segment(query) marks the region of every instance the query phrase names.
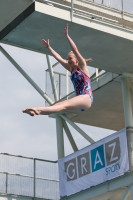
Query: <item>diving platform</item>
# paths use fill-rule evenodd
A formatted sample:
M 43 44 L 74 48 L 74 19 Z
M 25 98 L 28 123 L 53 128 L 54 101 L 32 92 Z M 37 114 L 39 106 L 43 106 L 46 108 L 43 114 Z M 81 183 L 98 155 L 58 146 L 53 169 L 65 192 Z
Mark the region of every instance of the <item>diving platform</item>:
M 66 23 L 69 23 L 69 31 L 70 35 L 74 40 L 78 47 L 82 55 L 86 58 L 90 57 L 93 59 L 92 66 L 107 71 L 119 74 L 126 73 L 133 73 L 132 64 L 133 40 L 133 19 L 131 14 L 125 14 L 125 12 L 123 16 L 124 25 L 119 19 L 121 19 L 121 12 L 119 12 L 115 9 L 110 9 L 104 6 L 98 6 L 97 4 L 91 3 L 80 6 L 81 8 L 76 10 L 72 10 L 70 6 L 70 2 L 64 1 L 51 1 L 15 0 L 9 0 L 3 1 L 1 0 L 0 14 L 1 18 L 0 23 L 0 42 L 8 44 L 38 52 L 49 55 L 49 51 L 42 46 L 41 41 L 42 38 L 46 39 L 50 39 L 50 43 L 53 48 L 64 58 L 66 58 L 67 54 L 70 50 L 64 35 L 64 28 Z M 86 14 L 85 9 L 91 8 L 89 15 Z M 3 16 L 8 12 L 6 18 Z M 75 2 L 78 6 L 79 1 Z M 96 15 L 96 10 L 98 11 Z

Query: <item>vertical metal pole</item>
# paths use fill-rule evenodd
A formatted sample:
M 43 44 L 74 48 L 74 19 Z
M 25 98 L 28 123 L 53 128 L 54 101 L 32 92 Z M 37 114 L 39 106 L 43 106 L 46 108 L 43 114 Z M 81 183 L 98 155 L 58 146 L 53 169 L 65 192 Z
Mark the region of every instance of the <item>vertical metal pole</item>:
M 69 93 L 69 86 L 68 73 L 69 73 L 67 69 L 66 71 L 66 95 L 70 94 Z
M 73 10 L 74 0 L 71 0 L 71 21 L 73 21 Z
M 8 191 L 8 173 L 6 173 L 6 194 Z
M 59 73 L 59 100 L 61 97 L 61 75 Z
M 96 71 L 96 76 L 97 78 L 99 73 L 98 72 L 98 68 L 94 69 L 96 70 L 95 73 Z
M 121 84 L 122 82 L 122 86 L 123 102 L 124 110 L 125 126 L 128 127 L 133 127 L 133 116 L 132 107 L 131 94 L 130 87 L 131 89 L 130 80 L 128 77 L 122 77 Z M 128 155 L 129 159 L 129 168 L 132 172 L 133 168 L 133 129 L 131 128 L 129 128 L 126 130 L 127 138 Z
M 53 71 L 50 59 L 50 56 L 46 55 L 46 57 L 48 65 L 50 76 L 52 87 L 54 95 L 55 101 L 58 101 L 58 96 L 56 86 L 55 84 Z
M 132 171 L 133 171 L 133 128 L 128 128 L 126 129 L 127 141 L 128 152 L 129 164 L 129 170 Z
M 121 79 L 122 85 L 122 89 L 123 99 L 124 113 L 125 121 L 125 125 L 126 127 L 130 126 L 128 127 L 133 127 L 133 120 L 132 109 L 131 94 L 130 89 L 130 85 L 129 78 L 127 77 L 122 77 L 122 81 Z
M 122 20 L 123 18 L 123 13 L 124 15 L 123 8 L 123 0 L 121 0 L 121 4 L 122 12 L 121 10 Z
M 34 157 L 34 177 L 33 190 L 34 200 L 35 200 L 36 194 L 36 161 Z
M 63 129 L 63 122 L 61 117 L 59 116 L 57 116 L 56 119 L 56 125 L 57 139 L 57 144 L 58 158 L 59 159 L 63 157 L 64 157 L 64 144 Z

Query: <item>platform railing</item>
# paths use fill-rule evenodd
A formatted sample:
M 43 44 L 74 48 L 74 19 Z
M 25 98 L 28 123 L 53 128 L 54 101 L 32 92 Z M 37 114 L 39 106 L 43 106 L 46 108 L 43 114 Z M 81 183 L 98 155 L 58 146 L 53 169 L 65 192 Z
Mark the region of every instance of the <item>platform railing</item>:
M 58 170 L 58 166 L 57 161 L 52 161 L 39 159 L 14 155 L 2 153 L 0 153 L 0 193 L 5 194 L 11 194 L 21 196 L 25 196 L 34 198 L 40 198 L 52 200 L 56 200 L 60 199 L 59 192 L 59 185 Z
M 54 68 L 53 71 L 54 76 L 55 80 L 56 87 L 59 98 L 59 100 L 65 98 L 66 100 L 67 96 L 69 98 L 71 93 L 72 93 L 72 97 L 73 97 L 74 89 L 72 83 L 70 79 L 70 75 L 69 71 L 67 74 L 67 70 L 66 70 L 62 72 L 58 72 L 62 70 L 60 69 L 61 70 L 56 70 L 56 66 L 60 63 L 55 63 L 52 67 Z M 45 69 L 46 81 L 45 86 L 46 86 L 45 90 L 47 94 L 49 97 L 50 98 L 54 101 L 54 94 L 53 96 L 54 90 L 53 92 L 50 80 L 49 72 L 48 68 L 46 71 Z M 100 69 L 91 67 L 91 70 L 90 69 L 88 70 L 92 72 L 90 74 L 91 81 L 92 80 L 93 82 L 93 79 L 98 78 L 101 73 L 102 75 L 105 71 Z M 45 102 L 46 105 L 49 105 L 47 104 L 49 103 Z
M 65 10 L 66 10 L 70 11 L 71 15 L 71 21 L 73 21 L 73 15 L 76 14 L 82 15 L 83 17 L 87 17 L 86 16 L 92 19 L 97 18 L 101 20 L 103 20 L 113 23 L 118 23 L 118 21 L 117 20 L 109 19 L 111 18 L 101 16 L 87 11 L 87 12 L 82 9 L 79 8 L 79 9 L 75 6 L 77 2 L 73 0 L 69 1 L 64 1 L 70 3 L 70 5 L 65 5 L 64 6 L 63 1 L 60 3 L 58 3 L 53 0 L 35 0 L 37 1 L 48 5 L 53 6 L 64 9 Z M 83 6 L 81 5 L 81 7 L 85 7 Z
M 123 0 L 76 0 L 57 0 L 59 1 L 53 0 L 35 0 L 37 1 L 51 6 L 58 7 L 58 8 L 70 11 L 71 21 L 73 21 L 73 18 L 74 16 L 84 18 L 90 20 L 97 20 L 101 22 L 118 26 L 123 27 L 127 29 L 132 30 L 133 28 L 133 7 L 132 0 L 127 0 L 129 1 Z

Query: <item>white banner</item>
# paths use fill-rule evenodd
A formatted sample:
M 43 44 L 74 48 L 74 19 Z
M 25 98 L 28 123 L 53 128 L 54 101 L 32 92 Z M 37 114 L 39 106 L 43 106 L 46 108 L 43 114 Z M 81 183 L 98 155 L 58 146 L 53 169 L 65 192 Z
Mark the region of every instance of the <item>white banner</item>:
M 127 148 L 126 129 L 124 129 L 111 135 L 87 147 L 61 159 L 58 160 L 59 167 L 60 193 L 61 198 L 62 197 L 67 195 L 73 194 L 80 191 L 99 184 L 116 177 L 121 175 L 129 170 L 128 153 Z

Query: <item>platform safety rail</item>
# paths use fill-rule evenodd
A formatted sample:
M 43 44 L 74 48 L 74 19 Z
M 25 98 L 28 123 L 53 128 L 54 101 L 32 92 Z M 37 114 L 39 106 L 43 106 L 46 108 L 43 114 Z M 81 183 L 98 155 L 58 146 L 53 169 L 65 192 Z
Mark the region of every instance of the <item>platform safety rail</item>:
M 71 21 L 73 21 L 73 16 L 75 16 L 83 18 L 90 20 L 102 21 L 110 24 L 115 25 L 131 30 L 133 30 L 133 5 L 132 0 L 85 0 L 57 0 L 59 1 L 53 0 L 35 0 L 37 1 L 51 6 L 58 7 L 58 8 L 70 11 L 71 15 Z
M 58 169 L 58 165 L 57 161 L 53 161 L 45 160 L 34 158 L 25 157 L 17 155 L 13 155 L 4 153 L 0 153 L 0 193 L 5 194 L 11 194 L 20 196 L 24 196 L 36 198 L 40 198 L 52 200 L 56 200 L 60 199 L 59 194 L 59 186 Z

